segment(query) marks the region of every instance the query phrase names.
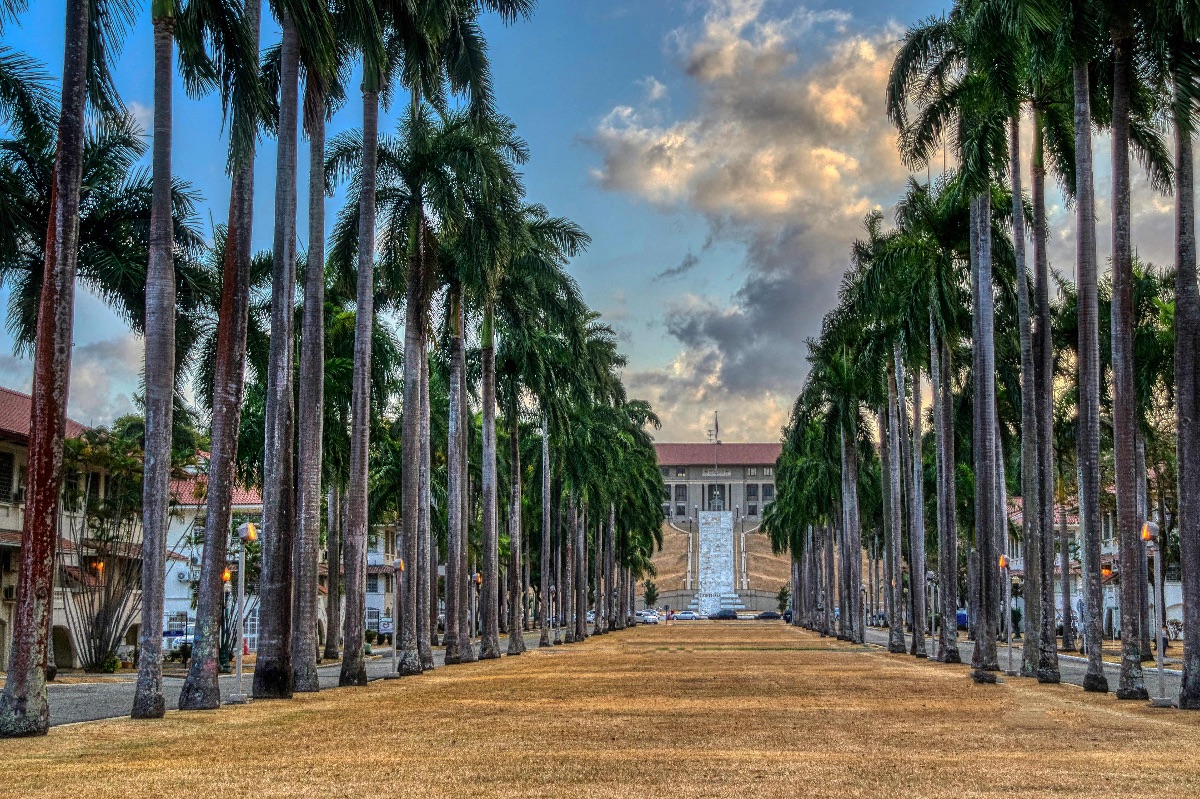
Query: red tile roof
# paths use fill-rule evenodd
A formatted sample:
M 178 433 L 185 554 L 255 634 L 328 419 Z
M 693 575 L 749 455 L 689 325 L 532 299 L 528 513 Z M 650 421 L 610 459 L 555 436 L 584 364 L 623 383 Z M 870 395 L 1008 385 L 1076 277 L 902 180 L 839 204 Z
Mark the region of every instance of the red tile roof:
M 21 443 L 27 442 L 30 434 L 32 399 L 30 395 L 0 386 L 0 436 L 14 439 Z M 88 427 L 69 418 L 66 421 L 66 437 L 71 438 L 78 437 L 88 430 Z
M 171 493 L 173 500 L 183 505 L 205 505 L 207 494 L 207 475 L 198 474 L 180 479 L 172 479 L 171 484 Z M 261 493 L 257 490 L 234 484 L 232 495 L 232 506 L 262 506 L 262 501 Z
M 658 461 L 661 466 L 724 465 L 728 466 L 741 465 L 773 465 L 779 457 L 782 447 L 781 443 L 722 443 L 718 444 L 704 443 L 655 443 Z

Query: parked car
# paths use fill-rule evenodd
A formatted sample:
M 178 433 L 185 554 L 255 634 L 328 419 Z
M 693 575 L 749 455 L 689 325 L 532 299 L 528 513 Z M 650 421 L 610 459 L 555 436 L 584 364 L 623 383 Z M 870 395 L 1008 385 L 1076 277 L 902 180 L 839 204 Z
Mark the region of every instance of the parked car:
M 596 615 L 594 610 L 588 610 L 586 616 L 586 621 L 589 623 L 595 623 L 595 615 Z
M 650 611 L 641 617 L 642 624 L 652 624 L 657 625 L 659 622 L 659 617 L 657 613 L 652 611 Z
M 956 624 L 959 630 L 967 630 L 969 625 L 968 613 L 967 609 L 958 609 L 956 615 Z
M 768 611 L 770 610 L 759 613 L 755 618 L 758 620 L 778 620 L 782 618 L 781 614 L 775 611 Z
M 717 620 L 738 620 L 738 615 L 734 610 L 726 608 L 720 610 L 716 613 L 710 615 L 710 619 Z
M 686 610 L 675 614 L 674 619 L 684 621 L 691 620 L 699 620 L 699 615 L 695 612 L 690 610 Z

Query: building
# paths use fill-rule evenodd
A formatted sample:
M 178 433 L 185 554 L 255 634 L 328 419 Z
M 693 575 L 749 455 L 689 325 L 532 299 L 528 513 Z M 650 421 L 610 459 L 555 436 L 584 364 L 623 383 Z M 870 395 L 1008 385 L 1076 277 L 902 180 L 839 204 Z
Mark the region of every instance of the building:
M 663 504 L 664 517 L 677 523 L 693 519 L 699 510 L 731 510 L 739 520 L 744 516 L 748 523 L 759 524 L 764 510 L 775 498 L 774 468 L 783 446 L 779 443 L 718 443 L 705 444 L 683 443 L 655 443 L 660 469 L 666 486 Z
M 726 601 L 731 608 L 748 611 L 770 610 L 776 608 L 779 589 L 790 582 L 790 563 L 787 556 L 773 554 L 769 541 L 759 530 L 765 508 L 775 499 L 775 464 L 782 450 L 781 443 L 663 443 L 655 445 L 665 489 L 663 499 L 663 547 L 653 557 L 657 575 L 654 579 L 659 595 L 658 605 L 677 609 L 698 608 L 701 564 L 710 560 L 713 550 L 702 541 L 699 514 L 703 511 L 724 511 L 731 528 L 724 542 L 721 573 L 732 582 Z
M 107 565 L 110 574 L 120 572 L 129 583 L 140 578 L 140 524 L 123 538 L 118 552 L 89 536 L 77 505 L 65 502 L 60 510 L 57 567 L 54 574 L 51 648 L 50 659 L 60 668 L 78 667 L 82 661 L 76 634 L 80 610 L 93 598 L 101 582 L 99 578 Z M 0 669 L 8 669 L 15 617 L 18 574 L 21 555 L 32 401 L 30 395 L 0 386 Z M 103 497 L 108 487 L 107 475 L 101 470 L 87 470 L 84 474 L 67 473 L 64 479 L 67 489 L 83 487 L 94 497 Z M 136 621 L 122 635 L 121 657 L 132 656 L 138 633 Z M 66 438 L 77 438 L 88 431 L 88 427 L 68 418 L 66 422 Z M 136 593 L 121 603 L 136 601 Z

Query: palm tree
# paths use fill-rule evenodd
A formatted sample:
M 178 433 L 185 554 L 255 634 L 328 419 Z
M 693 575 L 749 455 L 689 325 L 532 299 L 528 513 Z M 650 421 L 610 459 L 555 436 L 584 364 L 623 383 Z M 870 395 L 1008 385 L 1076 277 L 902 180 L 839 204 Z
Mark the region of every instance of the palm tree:
M 54 207 L 46 237 L 43 289 L 39 307 L 35 356 L 26 507 L 22 537 L 22 555 L 18 577 L 18 601 L 13 636 L 13 655 L 0 706 L 0 737 L 46 734 L 49 718 L 45 673 L 50 632 L 53 568 L 57 539 L 57 506 L 62 480 L 62 454 L 70 363 L 75 274 L 78 257 L 78 217 L 83 165 L 85 106 L 89 99 L 103 113 L 109 113 L 119 104 L 112 89 L 105 52 L 90 51 L 92 4 L 89 0 L 67 0 L 63 76 L 53 189 Z M 104 9 L 112 16 L 100 35 L 120 39 L 130 22 L 124 8 L 117 6 Z
M 305 52 L 302 56 L 305 74 L 304 126 L 309 136 L 308 243 L 305 265 L 299 375 L 297 521 L 292 557 L 295 572 L 292 599 L 293 628 L 291 654 L 294 690 L 304 692 L 319 691 L 317 630 L 318 570 L 322 496 L 321 492 L 324 408 L 325 250 L 325 182 L 324 159 L 326 118 L 329 111 L 329 97 L 341 66 L 336 59 L 318 59 Z M 314 7 L 313 14 L 328 13 L 328 8 Z M 331 569 L 337 561 L 330 560 Z
M 1103 611 L 1100 578 L 1100 463 L 1098 291 L 1095 228 L 1095 210 L 1091 140 L 1092 130 L 1091 101 L 1089 83 L 1090 43 L 1088 4 L 1083 0 L 1072 0 L 1070 25 L 1074 47 L 1072 71 L 1074 93 L 1076 233 L 1079 344 L 1078 349 L 1078 461 L 1081 478 L 1080 497 L 1080 528 L 1082 532 L 1084 584 L 1087 607 L 1085 642 L 1088 654 L 1088 668 L 1082 685 L 1087 691 L 1108 692 L 1108 683 L 1103 671 L 1101 615 Z
M 244 385 L 252 271 L 251 242 L 253 214 L 255 148 L 263 104 L 257 83 L 260 12 L 259 0 L 244 0 L 243 13 L 248 34 L 247 61 L 253 81 L 241 77 L 233 83 L 228 109 L 232 118 L 229 168 L 232 174 L 228 221 L 224 243 L 211 395 L 209 486 L 205 519 L 204 546 L 197 596 L 196 630 L 191 664 L 179 698 L 180 709 L 213 709 L 219 707 L 218 661 L 223 608 L 221 575 L 225 567 L 232 517 L 231 499 L 234 485 Z
M 132 713 L 133 718 L 162 718 L 166 708 L 162 695 L 161 654 L 172 434 L 176 376 L 176 291 L 173 234 L 171 152 L 173 58 L 174 38 L 182 39 L 183 60 L 193 83 L 219 83 L 228 86 L 249 76 L 237 73 L 247 61 L 250 36 L 238 6 L 223 2 L 193 2 L 176 17 L 177 4 L 169 0 L 155 0 L 151 4 L 154 46 L 154 128 L 152 162 L 152 194 L 145 310 L 145 384 L 146 438 L 144 471 L 141 616 L 139 631 L 139 672 Z M 220 52 L 217 59 L 210 58 L 204 47 L 204 39 L 213 39 Z M 226 66 L 218 69 L 214 60 Z

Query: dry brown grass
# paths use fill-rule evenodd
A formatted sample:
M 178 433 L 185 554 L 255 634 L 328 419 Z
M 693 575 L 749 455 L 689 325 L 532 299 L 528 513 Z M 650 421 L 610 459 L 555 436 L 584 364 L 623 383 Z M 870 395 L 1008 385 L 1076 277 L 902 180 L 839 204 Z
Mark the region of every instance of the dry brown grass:
M 1053 796 L 1183 797 L 1200 795 L 1200 716 L 1148 708 L 1066 686 L 1039 686 L 1023 679 L 996 686 L 975 686 L 964 667 L 945 667 L 829 642 L 779 624 L 697 622 L 632 630 L 513 659 L 441 669 L 429 675 L 207 713 L 172 713 L 162 722 L 109 721 L 53 729 L 47 738 L 4 742 L 0 794 L 17 797 L 202 796 L 574 797 L 892 797 Z

